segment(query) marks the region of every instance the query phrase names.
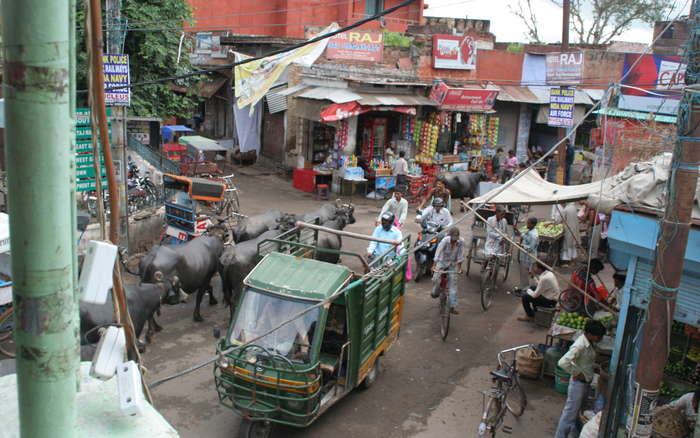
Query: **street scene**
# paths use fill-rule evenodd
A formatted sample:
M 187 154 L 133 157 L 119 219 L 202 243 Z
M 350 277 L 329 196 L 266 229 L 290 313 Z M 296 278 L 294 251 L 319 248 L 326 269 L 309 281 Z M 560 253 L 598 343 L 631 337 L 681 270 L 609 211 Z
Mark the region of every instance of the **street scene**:
M 700 47 L 700 3 L 647 0 L 546 1 L 542 0 L 371 0 L 254 2 L 250 0 L 29 0 L 3 3 L 0 30 L 3 44 L 0 109 L 0 416 L 5 420 L 0 438 L 154 437 L 213 438 L 333 437 L 700 438 L 700 224 L 698 83 Z

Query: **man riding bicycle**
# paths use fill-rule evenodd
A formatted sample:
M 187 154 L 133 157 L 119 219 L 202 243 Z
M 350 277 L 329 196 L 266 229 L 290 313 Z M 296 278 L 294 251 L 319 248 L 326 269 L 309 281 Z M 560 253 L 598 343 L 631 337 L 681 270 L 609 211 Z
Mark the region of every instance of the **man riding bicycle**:
M 487 260 L 490 260 L 491 258 L 503 253 L 505 240 L 503 237 L 507 230 L 507 222 L 505 218 L 505 211 L 503 207 L 498 206 L 496 209 L 495 215 L 490 217 L 486 220 L 487 228 L 487 233 L 484 248 L 484 253 Z M 481 268 L 482 273 L 485 270 L 488 263 L 482 263 Z
M 464 239 L 461 238 L 459 230 L 455 226 L 449 230 L 447 237 L 443 238 L 437 248 L 434 260 L 433 273 L 433 288 L 430 296 L 436 299 L 439 295 L 439 291 L 441 278 L 444 272 L 448 272 L 448 286 L 450 311 L 453 315 L 460 313 L 456 310 L 457 292 L 457 286 L 458 274 L 462 272 L 462 264 L 464 257 Z

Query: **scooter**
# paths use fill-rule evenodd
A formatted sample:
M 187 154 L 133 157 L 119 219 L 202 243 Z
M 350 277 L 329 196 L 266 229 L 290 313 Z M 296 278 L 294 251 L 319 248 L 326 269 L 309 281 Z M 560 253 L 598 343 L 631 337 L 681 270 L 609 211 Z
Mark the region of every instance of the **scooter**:
M 416 270 L 414 273 L 414 279 L 417 283 L 424 275 L 428 275 L 431 269 L 439 241 L 438 240 L 438 235 L 442 228 L 437 224 L 429 221 L 419 234 L 415 246 L 420 248 L 415 251 L 414 256 L 416 263 Z

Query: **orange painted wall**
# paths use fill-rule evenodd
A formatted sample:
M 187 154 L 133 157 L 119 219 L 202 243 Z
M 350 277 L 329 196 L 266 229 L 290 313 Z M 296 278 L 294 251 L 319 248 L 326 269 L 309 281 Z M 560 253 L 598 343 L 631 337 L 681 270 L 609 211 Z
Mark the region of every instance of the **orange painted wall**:
M 517 86 L 520 82 L 522 74 L 522 67 L 524 55 L 521 53 L 513 53 L 497 50 L 484 50 L 478 51 L 476 70 L 464 70 L 436 69 L 432 68 L 432 54 L 428 49 L 420 58 L 418 69 L 418 77 L 425 80 L 442 79 L 449 83 L 454 83 L 476 81 L 492 81 L 507 85 L 512 83 Z
M 189 0 L 196 21 L 191 27 L 193 31 L 214 30 L 227 30 L 234 34 L 304 38 L 304 26 L 325 26 L 335 21 L 340 25 L 344 26 L 364 18 L 366 0 Z M 387 16 L 384 28 L 391 31 L 405 32 L 408 25 L 421 23 L 424 0 L 418 1 Z M 380 29 L 381 24 L 377 21 L 361 26 L 365 29 Z M 403 0 L 384 0 L 385 9 L 399 4 Z

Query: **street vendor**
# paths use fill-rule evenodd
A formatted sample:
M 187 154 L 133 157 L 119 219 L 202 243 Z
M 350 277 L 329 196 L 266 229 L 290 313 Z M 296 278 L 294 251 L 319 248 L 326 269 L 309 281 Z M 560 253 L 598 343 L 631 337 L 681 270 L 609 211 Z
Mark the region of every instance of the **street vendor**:
M 592 259 L 589 264 L 584 262 L 572 273 L 571 282 L 586 293 L 583 300 L 584 311 L 591 316 L 594 314 L 598 307 L 595 301 L 591 297 L 598 301 L 604 302 L 608 299 L 608 294 L 604 287 L 598 287 L 593 277 L 604 269 L 603 263 L 598 259 Z
M 397 186 L 394 190 L 393 196 L 385 203 L 376 221 L 375 225 L 379 225 L 382 217 L 385 213 L 391 213 L 395 216 L 395 221 L 394 225 L 401 228 L 405 222 L 408 210 L 408 202 L 403 196 L 403 192 L 404 190 L 402 186 Z
M 516 236 L 520 236 L 520 245 L 523 249 L 518 253 L 519 271 L 519 285 L 520 289 L 525 290 L 529 288 L 530 284 L 529 279 L 530 267 L 534 259 L 529 255 L 537 256 L 537 251 L 539 244 L 539 234 L 536 228 L 538 221 L 536 217 L 530 217 L 527 221 L 527 230 L 523 234 L 515 226 L 514 229 Z
M 571 262 L 575 260 L 578 254 L 577 251 L 580 236 L 578 211 L 575 203 L 571 202 L 563 206 L 559 205 L 555 205 L 553 209 L 553 218 L 555 222 L 564 225 L 564 239 L 561 247 L 560 258 L 562 261 L 562 267 L 568 266 Z
M 577 417 L 583 402 L 588 394 L 589 386 L 593 379 L 596 366 L 595 361 L 596 353 L 593 345 L 601 341 L 606 331 L 605 327 L 597 320 L 589 320 L 586 324 L 582 335 L 578 337 L 568 351 L 558 362 L 558 366 L 571 375 L 567 392 L 567 397 L 556 431 L 555 438 L 568 438 L 570 433 L 574 431 Z
M 405 158 L 405 151 L 399 151 L 399 157 L 394 164 L 392 172 L 396 177 L 396 183 L 397 187 L 405 187 L 408 182 L 408 175 L 409 171 L 408 167 L 408 163 Z
M 522 303 L 526 316 L 516 318 L 520 321 L 533 321 L 536 311 L 538 307 L 552 308 L 556 305 L 560 292 L 559 284 L 554 273 L 549 270 L 545 265 L 538 261 L 532 264 L 532 272 L 537 279 L 537 286 L 526 289 L 522 296 Z
M 496 206 L 495 214 L 486 220 L 487 232 L 484 248 L 485 257 L 489 258 L 503 252 L 503 248 L 504 236 L 507 230 L 507 221 L 505 218 L 505 209 L 500 206 Z M 481 268 L 482 272 L 485 270 L 487 263 L 482 263 Z
M 426 204 L 428 204 L 432 199 L 439 198 L 446 202 L 448 205 L 448 210 L 451 196 L 451 191 L 445 186 L 445 180 L 439 179 L 435 181 L 435 186 L 421 202 L 417 210 L 422 210 Z

